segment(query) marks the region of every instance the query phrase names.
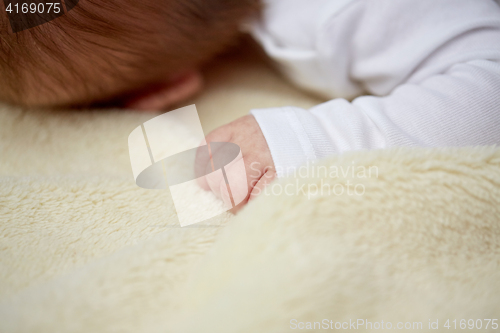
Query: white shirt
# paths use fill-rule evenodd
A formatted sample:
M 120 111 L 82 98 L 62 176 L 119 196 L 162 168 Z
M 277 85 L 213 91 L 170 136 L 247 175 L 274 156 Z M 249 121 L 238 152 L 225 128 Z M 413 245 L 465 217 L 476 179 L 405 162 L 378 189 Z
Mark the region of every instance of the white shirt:
M 270 57 L 277 61 L 291 80 L 299 86 L 332 99 L 309 110 L 293 107 L 252 110 L 268 143 L 279 176 L 283 176 L 286 170 L 312 160 L 352 150 L 388 148 L 398 146 L 423 146 L 427 147 L 448 146 L 487 145 L 500 144 L 500 6 L 493 0 L 268 0 L 262 20 L 253 26 L 252 33 Z

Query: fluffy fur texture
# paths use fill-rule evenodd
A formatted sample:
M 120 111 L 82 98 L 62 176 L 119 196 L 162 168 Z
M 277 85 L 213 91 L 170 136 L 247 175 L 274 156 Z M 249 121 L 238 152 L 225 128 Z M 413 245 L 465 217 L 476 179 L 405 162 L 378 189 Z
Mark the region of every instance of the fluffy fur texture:
M 234 218 L 227 214 L 210 221 L 207 228 L 178 228 L 168 192 L 146 191 L 134 186 L 128 159 L 127 136 L 137 125 L 154 116 L 129 112 L 52 113 L 21 110 L 3 107 L 0 112 L 0 331 L 10 332 L 288 332 L 291 318 L 303 322 L 329 319 L 340 322 L 360 318 L 372 321 L 423 322 L 423 332 L 428 331 L 428 320 L 438 320 L 441 328 L 446 319 L 497 318 L 500 311 L 500 149 L 491 147 L 452 149 L 403 149 L 352 153 L 322 161 L 321 165 L 346 169 L 353 166 L 378 166 L 378 177 L 352 179 L 350 175 L 323 179 L 328 185 L 343 184 L 348 180 L 366 187 L 364 196 L 335 195 L 307 197 L 307 192 L 296 196 L 274 195 L 260 197 Z M 215 67 L 209 75 L 209 90 L 196 101 L 206 130 L 246 113 L 249 108 L 290 104 L 306 107 L 318 102 L 292 89 L 264 67 L 243 61 L 232 63 L 226 58 L 224 69 Z M 283 179 L 280 184 L 314 184 L 321 184 L 321 178 L 312 177 L 305 179 Z M 173 138 L 178 134 L 175 128 L 170 128 Z

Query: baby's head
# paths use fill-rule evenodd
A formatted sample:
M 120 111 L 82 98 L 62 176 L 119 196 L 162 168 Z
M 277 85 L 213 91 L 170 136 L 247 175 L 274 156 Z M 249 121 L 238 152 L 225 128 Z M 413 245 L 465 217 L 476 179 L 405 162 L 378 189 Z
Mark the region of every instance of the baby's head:
M 80 0 L 78 5 L 65 15 L 43 25 L 14 34 L 9 31 L 7 16 L 0 17 L 0 100 L 16 104 L 47 106 L 83 104 L 108 99 L 155 82 L 164 81 L 185 71 L 195 68 L 218 52 L 237 35 L 241 22 L 258 10 L 258 0 Z

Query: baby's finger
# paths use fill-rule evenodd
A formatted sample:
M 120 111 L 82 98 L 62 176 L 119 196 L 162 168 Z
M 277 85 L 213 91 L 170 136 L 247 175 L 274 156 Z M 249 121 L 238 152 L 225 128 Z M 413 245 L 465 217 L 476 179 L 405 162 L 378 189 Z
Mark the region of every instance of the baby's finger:
M 252 200 L 262 193 L 267 186 L 276 178 L 276 172 L 272 169 L 268 169 L 260 179 L 255 185 L 252 190 L 249 197 L 249 201 Z
M 242 157 L 241 152 L 239 157 L 233 161 L 224 169 L 228 185 L 229 183 L 230 193 L 234 205 L 238 205 L 247 201 L 249 193 L 250 187 L 249 179 L 246 172 L 245 162 Z
M 241 203 L 237 205 L 230 211 L 235 214 L 240 210 L 251 200 L 261 194 L 261 193 L 265 188 L 267 186 L 275 179 L 276 175 L 275 171 L 272 169 L 268 169 L 270 170 L 265 170 L 263 174 L 260 179 L 257 179 L 249 177 L 248 180 L 248 191 L 250 192 L 245 199 Z

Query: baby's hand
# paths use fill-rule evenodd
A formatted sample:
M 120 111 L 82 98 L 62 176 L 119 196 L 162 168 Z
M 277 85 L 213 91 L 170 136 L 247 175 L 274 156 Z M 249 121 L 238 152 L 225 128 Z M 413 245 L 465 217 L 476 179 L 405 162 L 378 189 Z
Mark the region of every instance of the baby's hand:
M 235 208 L 231 211 L 235 212 L 242 208 L 247 202 L 259 194 L 275 177 L 275 172 L 274 165 L 270 151 L 264 136 L 255 118 L 251 115 L 247 115 L 228 124 L 220 127 L 210 133 L 206 138 L 207 144 L 211 142 L 229 142 L 237 144 L 241 149 L 245 168 L 247 173 L 246 188 L 237 188 L 237 184 L 246 182 L 239 182 L 231 183 L 232 196 L 234 198 L 243 197 L 235 192 L 240 192 L 244 195 L 248 192 L 246 198 Z M 225 181 L 221 173 L 215 173 L 201 178 L 199 182 L 202 188 L 212 191 L 217 197 L 230 204 L 230 200 Z M 231 174 L 231 167 L 227 167 L 226 173 Z

